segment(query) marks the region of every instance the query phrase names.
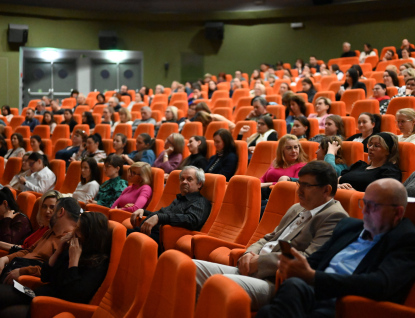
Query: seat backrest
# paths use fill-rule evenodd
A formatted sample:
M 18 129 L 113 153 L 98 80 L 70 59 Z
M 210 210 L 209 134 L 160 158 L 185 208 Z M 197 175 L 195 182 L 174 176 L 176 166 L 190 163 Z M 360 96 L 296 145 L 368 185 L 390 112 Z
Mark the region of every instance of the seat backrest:
M 100 134 L 102 140 L 103 139 L 111 138 L 111 126 L 108 124 L 97 124 L 94 129 L 94 133 L 96 133 Z
M 326 97 L 330 99 L 331 101 L 335 101 L 335 93 L 332 91 L 324 90 L 326 91 L 321 91 L 316 93 L 313 99 L 313 104 L 315 104 L 316 100 L 321 97 Z
M 241 121 L 237 122 L 232 134 L 234 140 L 237 140 L 237 138 L 241 128 L 244 126 L 248 126 L 250 127 L 249 131 L 243 134 L 242 136 L 242 140 L 246 141 L 248 137 L 256 133 L 257 131 L 257 123 L 254 121 L 248 120 L 244 120 L 246 121 Z
M 311 138 L 319 134 L 319 123 L 317 118 L 308 118 L 310 124 L 310 128 L 309 137 Z
M 224 121 L 213 121 L 209 123 L 206 129 L 205 136 L 206 139 L 209 140 L 213 140 L 213 136 L 216 131 L 222 128 L 227 129 L 229 129 L 228 123 Z
M 56 181 L 54 189 L 55 190 L 59 191 L 65 179 L 66 165 L 65 161 L 63 160 L 58 159 L 54 159 L 50 161 L 50 170 L 54 173 L 56 177 Z
M 11 179 L 20 172 L 22 163 L 22 158 L 12 157 L 13 158 L 9 158 L 7 162 L 5 167 L 4 172 L 1 178 L 1 183 L 2 185 L 6 185 L 10 183 Z
M 180 193 L 180 185 L 179 176 L 180 172 L 179 170 L 175 170 L 170 173 L 170 174 L 168 178 L 162 195 L 158 203 L 154 209 L 154 211 L 157 211 L 163 207 L 165 207 L 171 204 L 176 197 L 177 194 Z
M 232 107 L 237 105 L 238 101 L 241 97 L 245 97 L 249 96 L 249 89 L 245 88 L 241 88 L 239 89 L 235 89 L 232 96 Z
M 277 131 L 278 137 L 279 138 L 280 138 L 286 134 L 287 134 L 287 124 L 285 120 L 283 119 L 273 119 L 274 129 L 275 130 Z
M 278 141 L 264 141 L 257 144 L 254 152 L 252 156 L 245 175 L 261 178 L 269 168 L 272 162 L 276 156 L 276 152 L 278 145 Z
M 77 186 L 80 181 L 81 173 L 81 161 L 72 161 L 67 169 L 65 178 L 60 190 L 61 193 L 73 193 L 75 190 Z
M 356 134 L 356 123 L 355 118 L 348 116 L 341 116 L 344 125 L 345 131 L 345 137 L 347 138 L 355 134 Z
M 75 126 L 73 130 L 73 132 L 76 132 L 78 129 L 81 130 L 85 131 L 85 134 L 89 136 L 90 134 L 90 129 L 89 125 L 85 124 L 79 124 L 75 125 Z
M 340 101 L 332 101 L 331 107 L 330 110 L 330 114 L 333 114 L 341 116 L 346 116 L 346 107 L 344 102 Z
M 174 105 L 174 102 L 181 100 L 187 101 L 187 94 L 184 92 L 180 92 L 176 93 L 173 93 L 171 97 L 169 105 Z
M 261 199 L 260 180 L 254 177 L 237 175 L 232 177 L 229 183 L 219 212 L 208 233 L 208 235 L 231 242 L 246 245 L 257 226 L 259 218 Z
M 61 138 L 63 139 L 59 139 L 54 145 L 52 154 L 51 159 L 55 159 L 56 152 L 72 145 L 72 141 L 73 140 L 69 139 Z M 69 127 L 68 125 L 67 127 Z
M 30 219 L 33 209 L 34 205 L 36 201 L 36 197 L 34 194 L 25 192 L 21 192 L 17 197 L 16 201 L 19 207 L 21 213 L 22 212 L 23 213 Z
M 178 133 L 178 124 L 176 123 L 163 123 L 161 125 L 156 138 L 165 141 L 171 133 Z
M 137 128 L 134 134 L 134 137 L 132 138 L 136 138 L 139 134 L 146 133 L 150 135 L 152 139 L 153 137 L 154 139 L 154 124 L 148 123 L 140 123 Z
M 300 141 L 301 146 L 306 154 L 308 155 L 308 160 L 311 161 L 315 159 L 316 159 L 316 152 L 319 146 L 319 143 L 310 141 Z
M 236 151 L 238 158 L 238 162 L 236 170 L 234 175 L 245 175 L 247 169 L 248 163 L 248 149 L 247 144 L 245 141 L 239 140 L 235 140 L 236 150 Z
M 338 79 L 336 75 L 332 75 L 334 76 L 326 76 L 322 77 L 320 81 L 321 87 L 321 91 L 327 91 L 329 87 L 329 85 L 333 82 L 338 82 Z M 333 98 L 332 100 L 334 100 Z
M 368 78 L 366 79 L 359 79 L 360 82 L 364 84 L 365 84 L 366 87 L 367 97 L 371 97 L 373 94 L 373 89 L 376 84 L 376 80 L 373 78 Z
M 231 107 L 215 107 L 212 112 L 215 114 L 218 114 L 222 116 L 231 121 L 233 120 L 232 109 Z
M 399 155 L 400 159 L 399 163 L 399 167 L 402 172 L 402 182 L 404 182 L 415 170 L 415 160 L 412 159 L 415 158 L 415 144 L 408 142 L 399 142 Z
M 217 99 L 222 98 L 229 98 L 229 93 L 230 92 L 221 90 L 217 90 L 213 92 L 211 100 L 211 106 L 215 105 Z
M 238 108 L 236 108 L 234 112 L 234 122 L 236 123 L 242 120 L 245 120 L 250 112 L 254 109 L 253 108 L 252 106 L 243 106 Z
M 351 190 L 341 189 L 337 189 L 334 199 L 340 202 L 345 211 L 346 211 L 349 213 L 351 201 L 352 196 L 355 191 Z
M 13 116 L 13 117 L 8 125 L 12 127 L 13 131 L 13 133 L 16 129 L 18 127 L 24 122 L 25 118 L 24 116 Z
M 187 122 L 189 123 L 185 123 L 181 132 L 182 136 L 186 139 L 190 139 L 193 136 L 203 136 L 203 126 L 201 122 Z
M 119 133 L 123 134 L 128 138 L 132 138 L 132 126 L 129 124 L 123 123 L 119 123 L 115 128 L 113 134 L 114 136 Z
M 168 96 L 164 94 L 157 94 L 156 96 L 155 94 L 152 100 L 152 104 L 159 102 L 163 102 L 167 104 L 168 102 Z
M 411 96 L 407 96 L 403 97 L 398 97 L 391 99 L 387 109 L 386 114 L 390 114 L 395 116 L 397 111 L 400 109 L 405 108 L 410 108 L 415 109 L 415 97 Z
M 149 237 L 140 233 L 133 233 L 128 236 L 122 249 L 119 265 L 117 269 L 112 283 L 92 317 L 137 317 L 143 305 L 152 281 L 157 262 L 157 244 Z
M 50 138 L 42 138 L 42 142 L 44 146 L 43 152 L 48 158 L 50 160 L 52 156 L 52 142 Z
M 384 132 L 390 132 L 396 134 L 397 134 L 397 129 L 395 120 L 395 115 L 389 114 L 383 114 L 385 115 L 381 115 L 381 131 Z
M 146 209 L 150 211 L 157 211 L 155 208 L 158 204 L 163 194 L 164 186 L 164 172 L 163 170 L 158 168 L 153 167 L 151 168 L 152 178 L 152 185 L 151 183 L 152 191 L 152 197 L 150 202 Z
M 349 213 L 349 216 L 354 218 L 363 219 L 363 216 L 362 209 L 360 209 L 358 203 L 359 199 L 363 199 L 365 192 L 353 191 L 350 201 L 350 203 L 349 210 L 345 210 Z M 348 190 L 346 191 L 350 191 L 352 190 Z
M 54 130 L 51 138 L 53 145 L 57 145 L 55 144 L 61 139 L 69 139 L 70 137 L 70 132 L 69 125 L 57 125 Z
M 285 113 L 286 107 L 282 105 L 268 105 L 267 108 L 267 112 L 273 115 L 277 119 L 281 119 L 285 120 Z
M 330 83 L 327 89 L 327 90 L 332 91 L 336 94 L 339 91 L 340 87 L 343 83 L 344 82 L 338 81 L 334 81 Z
M 349 90 L 345 90 L 342 95 L 340 100 L 344 102 L 345 102 L 346 108 L 346 114 L 350 114 L 354 103 L 359 100 L 364 100 L 365 98 L 365 91 L 362 89 L 351 89 Z
M 197 303 L 195 317 L 202 318 L 215 318 L 219 317 L 226 318 L 247 318 L 251 317 L 251 299 L 242 287 L 232 280 L 222 275 L 214 275 L 207 280 L 204 284 Z
M 30 128 L 29 126 L 20 126 L 15 129 L 14 133 L 18 133 L 22 135 L 24 139 L 25 138 L 30 138 L 31 135 Z
M 368 112 L 374 114 L 380 114 L 379 109 L 379 101 L 375 99 L 367 99 L 363 100 L 359 100 L 355 102 L 351 110 L 350 117 L 351 117 L 355 118 L 356 122 L 356 127 L 357 125 L 358 118 L 362 112 Z
M 285 214 L 292 205 L 296 203 L 296 196 L 297 186 L 295 182 L 283 181 L 275 184 L 271 192 L 269 199 L 262 217 L 260 222 L 257 227 L 254 233 L 251 237 L 247 245 L 248 246 L 256 242 L 267 234 L 272 233 L 279 224 L 281 220 Z
M 43 139 L 50 139 L 51 134 L 50 133 L 50 126 L 48 125 L 39 125 L 34 128 L 32 136 L 33 135 L 38 135 Z
M 347 166 L 350 166 L 360 160 L 364 161 L 364 149 L 363 144 L 359 142 L 347 141 L 343 141 L 342 144 L 342 152 L 343 156 L 346 161 Z

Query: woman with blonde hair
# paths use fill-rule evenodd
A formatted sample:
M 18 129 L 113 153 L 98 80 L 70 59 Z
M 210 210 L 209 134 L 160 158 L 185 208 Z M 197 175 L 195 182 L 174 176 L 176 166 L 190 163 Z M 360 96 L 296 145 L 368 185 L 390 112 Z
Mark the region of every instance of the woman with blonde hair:
M 152 180 L 151 167 L 148 163 L 142 162 L 134 162 L 130 167 L 128 171 L 128 181 L 131 185 L 124 189 L 120 196 L 113 204 L 110 208 L 117 208 L 125 211 L 132 212 L 136 211 L 138 209 L 145 209 L 148 205 L 151 200 L 152 194 L 152 190 L 151 186 Z
M 398 137 L 398 141 L 403 142 L 408 142 L 415 143 L 415 110 L 411 108 L 404 108 L 399 110 L 398 110 L 395 117 L 396 117 L 396 122 L 397 126 L 401 132 L 403 134 L 396 137 Z
M 119 113 L 119 121 L 115 122 L 113 126 L 111 128 L 111 135 L 114 131 L 116 126 L 121 123 L 123 124 L 127 124 L 132 125 L 133 123 L 131 119 L 131 115 L 130 111 L 126 108 L 121 108 L 118 113 Z
M 184 146 L 184 139 L 182 135 L 178 133 L 173 133 L 168 137 L 166 138 L 165 142 L 164 149 L 155 161 L 153 165 L 155 167 L 163 169 L 167 174 L 176 169 L 179 165 L 182 160 L 182 154 Z

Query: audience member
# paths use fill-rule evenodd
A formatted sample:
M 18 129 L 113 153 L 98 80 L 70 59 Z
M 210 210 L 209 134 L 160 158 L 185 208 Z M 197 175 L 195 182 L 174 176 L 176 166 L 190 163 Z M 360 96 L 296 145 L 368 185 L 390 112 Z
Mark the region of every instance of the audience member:
M 65 109 L 64 112 L 64 119 L 61 123 L 61 124 L 65 124 L 69 125 L 70 129 L 71 134 L 73 130 L 76 125 L 78 124 L 73 117 L 73 114 L 71 109 Z
M 371 99 L 375 99 L 379 101 L 380 113 L 383 114 L 386 112 L 387 106 L 388 106 L 390 97 L 386 94 L 387 92 L 387 88 L 385 84 L 381 83 L 378 83 L 374 86 L 373 91 L 373 95 L 371 98 Z M 385 108 L 386 105 L 386 110 Z
M 120 133 L 117 133 L 113 138 L 113 149 L 116 151 L 110 154 L 115 154 L 121 156 L 127 154 L 128 154 L 127 149 L 127 138 L 124 134 Z
M 415 143 L 415 110 L 411 108 L 405 108 L 398 110 L 395 116 L 397 126 L 402 134 L 402 135 L 397 136 L 399 142 L 408 142 Z
M 291 134 L 296 136 L 300 141 L 306 141 L 309 139 L 310 135 L 310 123 L 307 118 L 303 116 L 298 116 L 300 117 L 294 117 L 294 120 L 293 125 L 291 129 Z
M 312 103 L 315 95 L 317 93 L 314 87 L 314 85 L 310 78 L 304 78 L 302 81 L 302 91 L 298 92 L 299 93 L 306 93 L 308 97 L 308 102 L 311 103 Z
M 87 202 L 95 198 L 99 190 L 101 177 L 100 171 L 97 162 L 92 158 L 84 158 L 81 163 L 81 172 L 80 181 L 77 186 L 73 194 L 69 193 L 65 196 L 71 196 L 77 200 L 83 202 Z
M 34 128 L 39 125 L 40 125 L 39 121 L 34 117 L 35 115 L 35 113 L 32 108 L 28 108 L 26 112 L 26 114 L 25 121 L 20 125 L 23 126 L 28 126 L 30 127 L 30 131 L 33 132 Z
M 146 106 L 141 108 L 141 119 L 135 119 L 132 125 L 133 134 L 134 134 L 139 124 L 144 123 L 149 123 L 154 125 L 156 124 L 156 120 L 153 118 L 152 117 L 152 111 L 150 107 Z
M 382 61 L 390 61 L 394 58 L 394 54 L 395 54 L 393 50 L 387 50 L 385 53 L 383 59 L 382 57 Z
M 350 68 L 346 73 L 346 79 L 344 83 L 340 88 L 337 94 L 336 95 L 336 101 L 339 101 L 344 92 L 345 91 L 351 89 L 363 89 L 366 95 L 366 87 L 364 83 L 358 81 L 359 78 L 358 73 L 354 68 Z
M 184 139 L 182 135 L 177 133 L 173 133 L 167 137 L 164 145 L 164 149 L 153 163 L 153 167 L 161 168 L 167 174 L 176 169 L 179 165 L 182 160 L 182 155 L 184 144 Z
M 31 173 L 30 167 L 28 161 L 28 157 L 30 156 L 31 152 L 26 152 L 22 158 L 22 163 L 20 172 L 17 174 L 11 179 L 9 184 L 8 184 L 4 186 L 9 187 L 19 191 L 22 191 L 24 186 L 20 183 L 20 178 L 21 176 L 25 178 L 29 176 Z
M 341 56 L 342 57 L 354 57 L 356 56 L 356 52 L 352 50 L 351 49 L 351 44 L 347 42 L 344 42 L 343 45 L 343 52 Z
M 2 115 L 3 116 L 4 116 L 9 123 L 10 123 L 10 122 L 14 115 L 13 115 L 11 111 L 10 106 L 7 105 L 3 105 L 1 109 Z
M 247 116 L 245 120 L 251 120 L 258 121 L 260 117 L 265 115 L 273 117 L 271 116 L 273 115 L 268 113 L 266 108 L 268 104 L 268 103 L 265 98 L 259 96 L 255 96 L 252 101 L 253 109 Z
M 374 51 L 372 47 L 369 43 L 365 43 L 363 47 L 364 48 L 362 52 L 360 53 L 359 62 L 361 63 L 365 63 L 366 58 L 369 56 L 377 56 L 376 52 Z
M 342 151 L 341 146 L 342 148 L 342 139 L 337 136 L 328 136 L 323 138 L 319 145 L 319 147 L 316 152 L 317 160 L 323 160 L 331 164 L 336 171 L 336 172 L 339 177 L 342 171 L 348 168 L 345 159 L 343 158 Z
M 337 64 L 332 64 L 330 67 L 331 71 L 336 75 L 339 81 L 343 79 L 344 75 L 344 73 L 342 72 Z
M 56 152 L 55 157 L 55 159 L 60 159 L 65 161 L 66 163 L 66 167 L 68 167 L 70 163 L 70 158 L 71 158 L 73 154 L 77 153 L 81 146 L 84 150 L 86 146 L 87 137 L 88 137 L 85 132 L 85 131 L 78 129 L 72 135 L 72 145 L 60 150 Z
M 13 133 L 11 136 L 11 142 L 12 148 L 8 150 L 5 156 L 4 157 L 4 165 L 6 165 L 8 159 L 10 158 L 17 157 L 22 158 L 25 153 L 25 142 L 23 136 L 19 133 Z
M 387 87 L 394 87 L 399 88 L 399 80 L 396 72 L 389 70 L 385 70 L 383 76 L 384 83 L 386 86 Z
M 100 135 L 98 134 L 93 134 L 88 136 L 85 145 L 85 149 L 83 144 L 81 143 L 77 152 L 73 154 L 69 161 L 80 161 L 85 158 L 88 157 L 93 158 L 98 162 L 103 162 L 106 158 L 107 157 L 105 152 L 103 149 L 102 140 Z
M 358 129 L 360 133 L 353 135 L 346 140 L 351 141 L 362 142 L 364 147 L 364 152 L 368 152 L 367 144 L 370 137 L 376 133 L 380 132 L 380 124 L 381 120 L 379 115 L 365 112 L 359 115 L 358 120 Z
M 127 155 L 123 155 L 121 156 L 125 163 L 131 165 L 135 162 L 146 162 L 152 166 L 156 158 L 154 151 L 155 140 L 151 138 L 149 134 L 144 133 L 137 136 L 136 141 L 136 150 Z
M 82 124 L 85 124 L 89 126 L 90 130 L 93 130 L 95 127 L 95 122 L 92 113 L 88 111 L 89 112 L 83 112 L 82 115 Z
M 30 137 L 30 143 L 32 150 L 32 152 L 36 152 L 42 155 L 44 155 L 43 149 L 44 151 L 44 145 L 40 136 L 38 135 L 34 135 Z
M 19 181 L 23 187 L 23 191 L 32 191 L 37 192 L 43 194 L 48 191 L 53 189 L 56 181 L 56 177 L 54 173 L 49 169 L 49 164 L 48 160 L 46 156 L 36 152 L 32 152 L 28 158 L 28 163 L 30 167 L 31 173 L 28 177 L 20 176 Z
M 95 106 L 100 105 L 105 105 L 105 95 L 101 93 L 97 94 L 96 99 L 97 101 L 94 106 L 95 109 Z
M 118 112 L 122 107 L 120 104 L 119 99 L 116 97 L 110 97 L 108 101 L 108 106 L 114 110 L 114 112 Z
M 46 105 L 45 101 L 41 100 L 39 101 L 38 102 L 36 108 L 35 115 L 43 115 L 46 110 Z
M 45 111 L 43 117 L 43 121 L 42 119 L 41 125 L 48 125 L 50 128 L 50 134 L 52 135 L 55 128 L 56 128 L 57 124 L 55 121 L 55 120 L 52 113 L 49 111 Z
M 206 158 L 207 150 L 207 145 L 205 137 L 201 136 L 192 136 L 189 140 L 187 146 L 189 150 L 190 154 L 187 158 L 183 159 L 183 160 L 178 167 L 178 170 L 182 170 L 186 166 L 194 166 L 203 170 L 207 167 L 208 162 Z
M 119 113 L 119 118 L 120 120 L 114 123 L 114 124 L 111 128 L 111 133 L 113 133 L 117 125 L 121 123 L 122 124 L 127 124 L 132 125 L 133 123 L 131 120 L 131 116 L 130 111 L 126 108 L 121 108 L 118 113 Z
M 319 134 L 309 139 L 309 141 L 312 141 L 320 143 L 323 138 L 326 137 L 337 136 L 342 140 L 344 140 L 345 132 L 343 121 L 340 115 L 330 115 L 326 118 L 325 125 L 325 133 L 323 134 Z
M 401 48 L 397 50 L 397 53 L 399 58 L 403 58 L 403 51 L 404 49 L 408 51 L 410 53 L 415 51 L 415 50 L 411 44 L 407 39 L 403 39 Z
M 306 111 L 306 107 L 304 99 L 299 96 L 295 95 L 291 97 L 290 102 L 288 109 L 289 116 L 286 116 L 287 129 L 287 133 L 290 133 L 292 127 L 294 123 L 294 118 L 297 118 L 303 116 L 304 118 Z

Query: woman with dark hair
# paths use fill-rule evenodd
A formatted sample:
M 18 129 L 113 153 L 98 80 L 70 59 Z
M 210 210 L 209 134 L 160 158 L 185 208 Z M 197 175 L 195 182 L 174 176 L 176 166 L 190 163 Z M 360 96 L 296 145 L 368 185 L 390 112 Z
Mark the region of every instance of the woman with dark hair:
M 280 84 L 279 91 L 279 95 L 283 96 L 287 91 L 291 91 L 292 90 L 289 84 L 285 82 L 283 82 Z
M 12 193 L 9 188 L 5 187 L 0 190 L 0 241 L 7 243 L 21 245 L 24 240 L 32 231 L 31 225 L 30 221 L 27 216 L 19 212 L 19 207 L 16 202 Z
M 25 142 L 22 135 L 19 133 L 15 133 L 11 135 L 11 142 L 12 148 L 8 150 L 5 156 L 4 157 L 4 164 L 6 165 L 8 159 L 10 158 L 17 157 L 22 158 L 25 153 Z
M 355 64 L 351 66 L 353 67 L 351 68 L 354 68 L 358 73 L 358 78 L 361 79 L 366 79 L 366 78 L 363 73 L 363 71 L 360 65 L 359 64 Z
M 387 88 L 385 84 L 383 83 L 376 83 L 373 89 L 373 95 L 370 99 L 375 99 L 379 101 L 379 104 L 380 114 L 385 114 L 390 100 L 390 98 L 387 94 Z
M 228 130 L 222 128 L 216 131 L 213 136 L 214 145 L 216 149 L 216 155 L 213 155 L 209 160 L 204 172 L 208 173 L 221 174 L 225 176 L 227 181 L 235 174 L 237 167 L 238 161 L 238 157 L 236 151 L 236 146 L 231 134 Z
M 49 190 L 52 190 L 54 186 L 56 181 L 56 177 L 54 173 L 49 169 L 49 163 L 46 156 L 40 154 L 36 152 L 32 152 L 28 158 L 28 162 L 31 171 L 31 175 L 26 177 L 20 176 L 19 181 L 23 186 L 23 191 L 32 191 L 37 192 L 43 194 Z
M 87 137 L 85 149 L 84 150 L 81 146 L 78 151 L 78 152 L 73 154 L 71 159 L 73 159 L 70 161 L 80 161 L 85 158 L 88 157 L 94 158 L 97 162 L 103 162 L 107 156 L 104 150 L 102 150 L 103 148 L 101 136 L 98 134 L 92 134 Z
M 364 147 L 364 152 L 368 152 L 367 144 L 370 137 L 374 134 L 380 132 L 380 124 L 381 120 L 379 115 L 365 112 L 359 115 L 358 122 L 358 130 L 361 132 L 348 138 L 347 141 L 351 141 L 362 142 Z
M 48 125 L 50 128 L 50 134 L 52 135 L 55 128 L 56 128 L 57 124 L 54 119 L 53 114 L 49 111 L 45 111 L 45 112 L 43 115 L 43 119 L 41 123 L 41 125 Z
M 342 189 L 353 190 L 364 192 L 369 184 L 376 180 L 383 178 L 392 178 L 401 181 L 402 175 L 398 165 L 399 159 L 398 141 L 396 136 L 390 133 L 384 132 L 373 134 L 368 140 L 368 150 L 369 164 L 364 161 L 359 161 L 350 166 L 350 168 L 343 170 L 339 179 L 339 183 L 338 187 Z
M 7 154 L 8 148 L 7 143 L 5 138 L 2 134 L 1 131 L 0 134 L 0 156 L 3 157 Z M 0 130 L 2 126 L 4 128 L 5 126 L 0 125 Z
M 255 80 L 253 81 L 255 81 L 259 79 L 261 79 L 260 72 L 260 70 L 258 69 L 254 69 L 251 76 L 251 81 Z
M 165 139 L 164 149 L 157 158 L 152 166 L 163 169 L 166 174 L 168 174 L 177 168 L 182 160 L 182 155 L 184 144 L 184 139 L 182 135 L 177 133 L 173 133 Z
M 318 148 L 316 152 L 317 160 L 323 160 L 331 164 L 336 171 L 336 172 L 339 177 L 343 170 L 348 168 L 342 154 L 342 139 L 337 136 L 332 136 L 328 137 L 324 137 L 320 143 Z
M 104 94 L 100 93 L 96 96 L 97 102 L 94 106 L 94 107 L 98 105 L 105 105 L 105 98 Z
M 386 86 L 387 87 L 395 87 L 399 89 L 399 81 L 397 73 L 391 70 L 386 69 L 384 72 L 383 77 L 384 83 Z
M 64 112 L 64 119 L 61 123 L 61 124 L 65 124 L 69 125 L 70 129 L 71 134 L 74 128 L 77 124 L 77 123 L 73 117 L 73 113 L 71 109 L 65 109 Z
M 258 118 L 257 124 L 257 132 L 253 134 L 247 138 L 248 150 L 248 159 L 250 160 L 257 144 L 262 141 L 278 141 L 278 133 L 274 130 L 274 126 L 273 119 L 269 116 L 263 115 Z M 240 130 L 236 140 L 242 140 L 243 134 L 249 132 L 251 126 L 244 125 Z
M 32 150 L 32 152 L 36 152 L 42 155 L 44 155 L 43 149 L 44 151 L 44 145 L 40 136 L 38 135 L 32 135 L 30 139 L 30 143 Z
M 49 259 L 43 263 L 41 271 L 41 281 L 47 283 L 33 290 L 36 296 L 49 296 L 65 300 L 71 302 L 88 304 L 104 280 L 107 273 L 108 268 L 111 244 L 111 233 L 108 227 L 108 219 L 104 214 L 95 212 L 81 213 L 75 230 L 65 235 L 64 239 L 60 240 L 54 253 Z M 33 298 L 15 289 L 13 285 L 1 285 L 0 290 L 3 300 L 0 306 L 0 315 L 3 317 L 25 317 L 29 316 L 31 303 Z
M 344 124 L 342 119 L 341 116 L 337 115 L 330 115 L 326 118 L 325 125 L 325 133 L 323 134 L 319 134 L 309 139 L 309 141 L 312 141 L 320 143 L 324 137 L 328 137 L 337 136 L 342 140 L 344 140 L 345 132 Z
M 10 106 L 6 105 L 3 105 L 1 109 L 2 111 L 2 115 L 6 118 L 9 123 L 10 123 L 11 119 L 13 118 L 13 114 L 11 112 Z
M 314 87 L 314 85 L 311 79 L 309 78 L 304 78 L 302 81 L 302 91 L 297 92 L 300 93 L 306 93 L 308 97 L 308 102 L 311 103 L 312 103 L 313 100 L 315 95 L 317 92 Z
M 300 141 L 306 141 L 309 139 L 310 129 L 310 123 L 307 118 L 303 116 L 298 116 L 300 117 L 295 117 L 294 120 L 293 126 L 291 130 L 291 134 L 296 136 Z
M 287 128 L 287 133 L 290 133 L 294 122 L 294 118 L 303 116 L 304 118 L 306 111 L 306 106 L 305 102 L 302 97 L 295 95 L 291 97 L 290 102 L 288 109 L 289 109 L 289 114 L 286 118 Z
M 124 134 L 120 133 L 117 133 L 113 138 L 113 147 L 115 151 L 116 152 L 110 154 L 115 154 L 120 156 L 124 154 L 128 154 L 127 149 L 127 138 Z
M 123 171 L 123 160 L 120 156 L 114 155 L 110 155 L 105 159 L 104 166 L 104 173 L 109 179 L 102 184 L 99 189 L 98 193 L 95 197 L 95 200 L 90 199 L 85 203 L 92 203 L 104 206 L 110 208 L 117 199 L 118 199 L 122 192 L 128 185 L 127 181 L 121 178 Z
M 365 91 L 365 95 L 367 93 L 365 84 L 361 82 L 359 82 L 359 76 L 357 70 L 353 68 L 351 68 L 346 72 L 345 77 L 346 79 L 344 83 L 340 88 L 337 94 L 336 95 L 336 101 L 340 101 L 341 97 L 345 90 L 354 89 L 362 89 Z
M 184 159 L 178 167 L 178 170 L 182 170 L 186 166 L 191 165 L 204 170 L 208 162 L 206 158 L 207 150 L 207 145 L 205 137 L 201 136 L 192 136 L 189 140 L 187 146 L 189 150 L 190 154 L 188 157 Z
M 302 72 L 305 64 L 303 60 L 303 59 L 298 58 L 295 63 L 295 69 L 299 70 L 298 71 L 299 76 Z
M 12 188 L 16 190 L 21 191 L 23 190 L 23 186 L 19 181 L 19 180 L 21 176 L 26 177 L 28 177 L 31 173 L 30 167 L 28 163 L 28 157 L 30 156 L 31 152 L 26 152 L 28 153 L 25 153 L 22 159 L 22 163 L 20 172 L 14 176 L 11 180 L 9 184 L 5 185 L 7 187 Z
M 87 124 L 91 130 L 95 128 L 95 122 L 92 113 L 88 111 L 89 112 L 83 112 L 82 117 L 82 124 Z
M 364 49 L 361 53 L 359 57 L 359 62 L 361 63 L 365 63 L 366 58 L 369 56 L 376 56 L 376 52 L 372 49 L 372 47 L 369 43 L 365 43 L 364 45 Z
M 66 194 L 67 196 L 71 196 L 79 201 L 86 202 L 93 199 L 97 194 L 99 190 L 100 185 L 99 184 L 101 177 L 97 162 L 92 158 L 84 158 L 81 163 L 81 176 L 80 181 L 77 186 L 73 194 Z
M 127 164 L 131 165 L 135 162 L 147 162 L 152 166 L 156 158 L 154 151 L 155 140 L 148 134 L 144 133 L 138 135 L 136 139 L 136 150 L 127 155 L 125 154 L 121 155 L 121 157 Z
M 68 167 L 70 163 L 72 155 L 76 153 L 82 148 L 82 153 L 84 150 L 86 145 L 87 137 L 88 137 L 85 132 L 85 131 L 78 129 L 72 135 L 72 145 L 60 150 L 56 152 L 55 157 L 55 159 L 60 159 L 65 161 L 66 163 L 66 167 Z
M 208 99 L 211 99 L 213 94 L 217 89 L 216 83 L 212 80 L 210 80 L 208 84 Z
M 324 130 L 325 126 L 325 122 L 327 117 L 330 116 L 331 102 L 332 101 L 328 98 L 323 96 L 316 99 L 315 106 L 317 113 L 313 113 L 308 116 L 308 118 L 317 118 L 319 123 L 319 128 Z
M 134 162 L 130 167 L 128 171 L 128 181 L 131 185 L 124 189 L 124 190 L 116 201 L 112 204 L 111 209 L 120 209 L 132 213 L 139 209 L 145 209 L 151 201 L 152 194 L 152 190 L 151 186 L 152 180 L 151 166 L 147 163 L 143 162 Z

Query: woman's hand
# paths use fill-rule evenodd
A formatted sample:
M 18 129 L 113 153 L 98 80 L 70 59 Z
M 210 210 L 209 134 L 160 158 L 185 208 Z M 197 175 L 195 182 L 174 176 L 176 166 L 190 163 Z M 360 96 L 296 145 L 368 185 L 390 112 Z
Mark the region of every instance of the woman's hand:
M 132 226 L 135 227 L 137 217 L 138 218 L 142 218 L 144 214 L 144 209 L 139 209 L 134 212 L 133 212 L 131 217 L 130 220 Z
M 355 190 L 352 186 L 352 185 L 348 183 L 344 183 L 342 184 L 338 184 L 338 188 L 340 189 L 351 190 Z
M 134 206 L 134 203 L 129 203 L 125 205 L 124 208 L 128 208 Z M 116 208 L 117 208 L 117 207 L 116 206 Z
M 255 147 L 256 146 L 250 146 L 252 147 L 248 147 L 248 152 L 252 154 L 254 153 Z
M 345 90 L 343 86 L 340 86 L 340 88 L 338 92 L 339 95 L 342 96 Z
M 0 275 L 6 265 L 8 264 L 9 260 L 6 256 L 2 257 L 0 259 Z
M 249 132 L 250 128 L 250 126 L 248 125 L 244 125 L 240 130 L 239 134 L 243 134 Z
M 285 181 L 291 181 L 291 178 L 287 176 L 281 176 L 278 181 L 278 182 Z
M 70 242 L 69 251 L 69 268 L 72 267 L 77 267 L 79 262 L 80 257 L 82 253 L 82 247 L 80 243 L 79 244 L 79 239 L 75 237 L 73 237 Z
M 341 145 L 339 145 L 338 141 L 333 141 L 332 143 L 330 142 L 328 143 L 328 147 L 327 154 L 337 155 L 338 150 L 341 148 Z
M 24 184 L 26 181 L 26 179 L 22 176 L 19 177 L 19 182 L 20 184 Z
M 4 280 L 4 284 L 11 285 L 13 285 L 13 280 L 17 280 L 17 279 L 20 275 L 20 269 L 15 269 L 9 272 L 9 273 Z
M 62 253 L 63 247 L 67 242 L 69 244 L 71 239 L 73 238 L 73 232 L 69 232 L 62 236 L 58 243 L 58 246 L 56 252 Z
M 169 148 L 165 150 L 165 154 L 170 155 L 173 153 L 174 149 L 173 147 L 169 147 Z

